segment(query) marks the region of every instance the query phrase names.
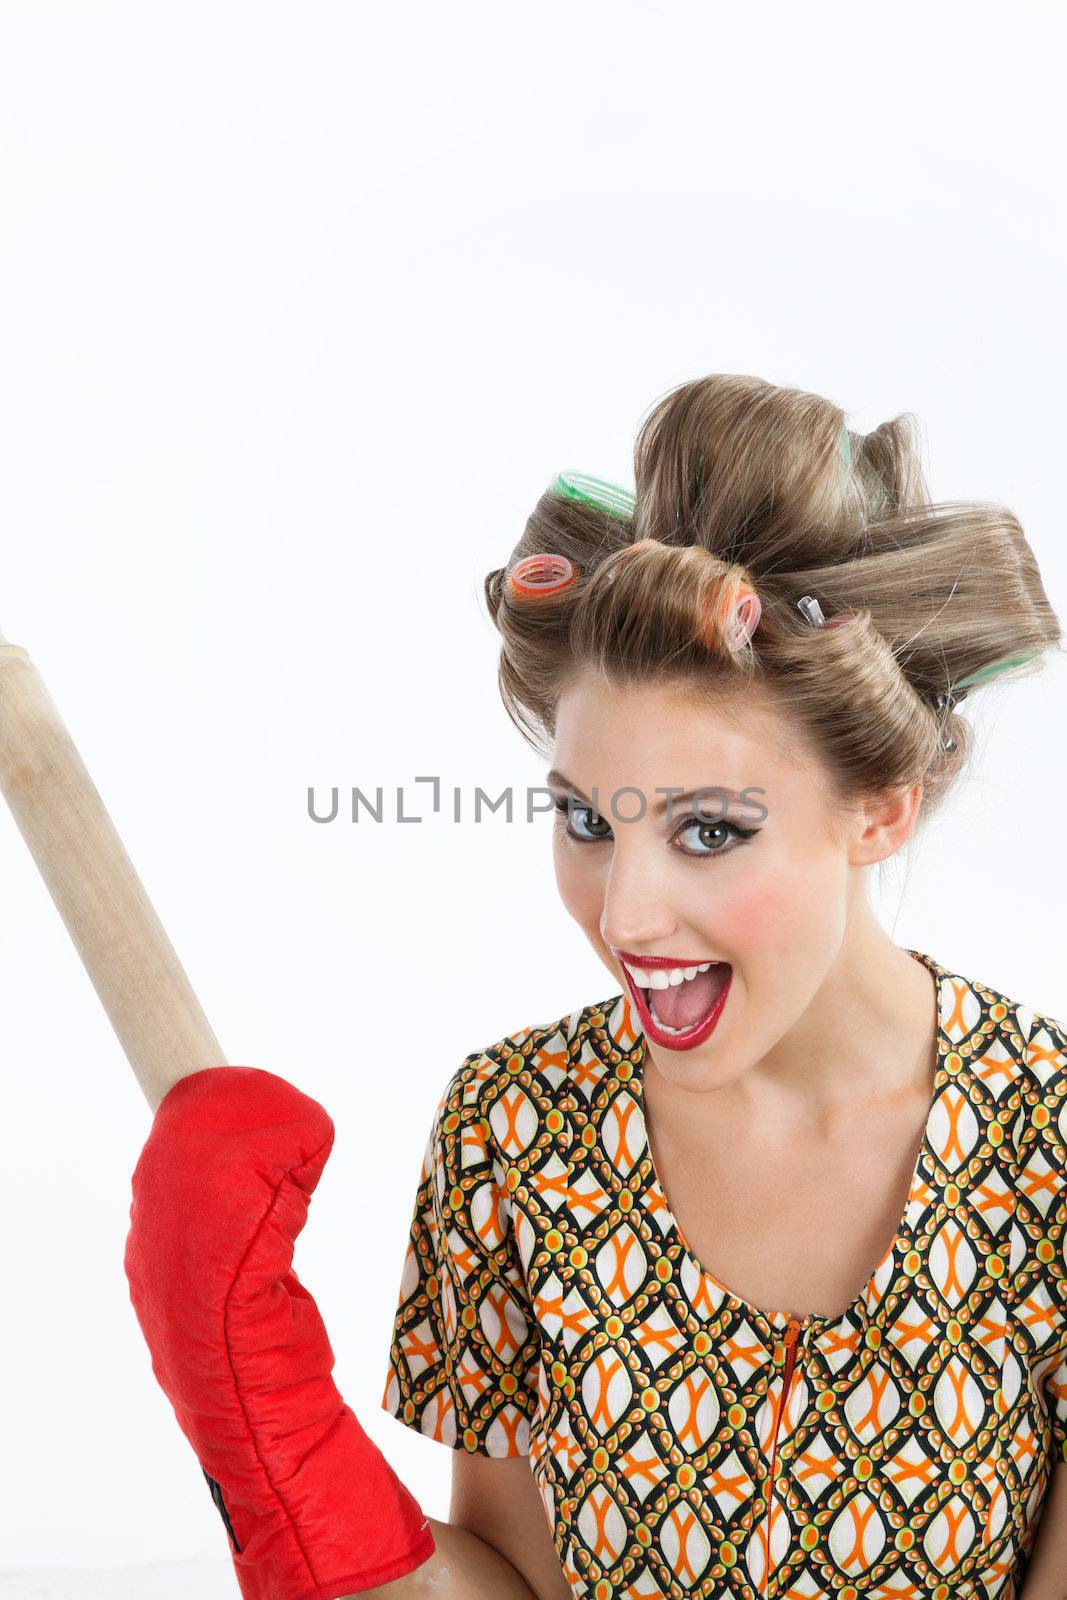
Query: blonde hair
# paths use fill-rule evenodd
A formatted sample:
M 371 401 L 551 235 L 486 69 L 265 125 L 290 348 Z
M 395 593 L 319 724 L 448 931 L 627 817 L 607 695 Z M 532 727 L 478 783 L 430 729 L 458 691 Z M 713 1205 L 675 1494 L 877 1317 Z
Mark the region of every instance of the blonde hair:
M 865 435 L 847 431 L 844 412 L 829 399 L 748 376 L 712 375 L 679 385 L 654 405 L 640 427 L 634 448 L 635 505 L 608 511 L 549 489 L 540 497 L 507 563 L 484 578 L 486 606 L 502 640 L 497 681 L 508 715 L 527 741 L 542 752 L 553 735 L 559 697 L 577 674 L 590 668 L 614 682 L 675 684 L 736 709 L 751 695 L 767 699 L 820 761 L 828 797 L 843 805 L 923 781 L 923 813 L 936 809 L 971 749 L 970 727 L 951 706 L 938 710 L 937 698 L 961 680 L 1013 657 L 1033 657 L 1012 675 L 1033 675 L 1046 651 L 1062 651 L 1060 624 L 1043 587 L 1037 561 L 1014 513 L 997 504 L 962 502 L 931 503 L 921 467 L 917 424 L 911 415 L 898 416 Z M 512 594 L 507 577 L 520 558 L 558 552 L 575 565 L 576 579 L 556 597 Z M 730 598 L 754 589 L 763 610 L 751 642 L 733 651 L 720 629 Z M 856 613 L 835 628 L 814 628 L 796 605 L 804 594 L 816 597 L 825 616 Z M 639 541 L 646 541 L 612 570 L 617 557 Z

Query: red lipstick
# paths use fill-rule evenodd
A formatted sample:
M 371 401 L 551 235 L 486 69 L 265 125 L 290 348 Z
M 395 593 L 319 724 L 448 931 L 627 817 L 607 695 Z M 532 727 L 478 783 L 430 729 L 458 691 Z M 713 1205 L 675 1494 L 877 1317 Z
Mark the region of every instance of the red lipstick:
M 693 958 L 640 956 L 628 951 L 615 947 L 610 947 L 615 955 L 621 960 L 643 969 L 650 969 L 695 966 L 710 962 L 714 964 L 722 964 L 707 956 L 698 956 Z
M 656 1043 L 667 1049 L 678 1051 L 695 1048 L 708 1038 L 716 1026 L 725 1004 L 732 982 L 732 968 L 729 968 L 723 988 L 705 1017 L 691 1029 L 683 1032 L 667 1033 L 656 1023 L 645 1000 L 644 991 L 631 978 L 627 962 L 644 969 L 679 967 L 701 965 L 706 958 L 687 960 L 674 957 L 640 957 L 611 947 L 619 959 L 626 985 L 638 1010 L 643 1031 Z M 712 964 L 730 966 L 725 962 Z

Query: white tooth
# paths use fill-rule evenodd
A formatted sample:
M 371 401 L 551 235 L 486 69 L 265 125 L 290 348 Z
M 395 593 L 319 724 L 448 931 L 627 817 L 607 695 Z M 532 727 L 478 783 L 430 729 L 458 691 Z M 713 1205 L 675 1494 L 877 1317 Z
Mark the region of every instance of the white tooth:
M 627 970 L 637 985 L 644 988 L 661 989 L 692 979 L 700 973 L 708 970 L 714 963 L 709 961 L 698 965 L 668 969 L 645 969 L 635 966 L 627 966 Z

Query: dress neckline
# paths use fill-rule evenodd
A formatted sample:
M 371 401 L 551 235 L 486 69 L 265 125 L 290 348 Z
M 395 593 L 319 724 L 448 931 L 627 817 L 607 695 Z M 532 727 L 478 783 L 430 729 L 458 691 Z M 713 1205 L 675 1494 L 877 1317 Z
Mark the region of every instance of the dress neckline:
M 653 1157 L 645 1118 L 643 1073 L 648 1041 L 636 1019 L 636 1007 L 630 1011 L 638 1042 L 631 1055 L 634 1069 L 629 1088 L 635 1091 L 649 1169 L 649 1192 L 662 1215 L 668 1233 L 673 1233 L 692 1270 L 711 1287 L 716 1301 L 723 1300 L 736 1309 L 744 1312 L 757 1330 L 775 1339 L 789 1323 L 797 1323 L 813 1337 L 850 1319 L 869 1322 L 872 1290 L 894 1255 L 902 1258 L 911 1246 L 913 1203 L 919 1198 L 924 1186 L 924 1166 L 932 1122 L 948 1075 L 944 1057 L 950 1046 L 946 1025 L 950 986 L 945 983 L 948 971 L 927 954 L 906 947 L 906 952 L 932 972 L 936 989 L 937 1022 L 932 1091 L 923 1133 L 910 1183 L 908 1197 L 895 1236 L 861 1289 L 841 1312 L 823 1315 L 801 1314 L 777 1310 L 768 1312 L 736 1294 L 705 1267 L 689 1246 L 671 1208 Z

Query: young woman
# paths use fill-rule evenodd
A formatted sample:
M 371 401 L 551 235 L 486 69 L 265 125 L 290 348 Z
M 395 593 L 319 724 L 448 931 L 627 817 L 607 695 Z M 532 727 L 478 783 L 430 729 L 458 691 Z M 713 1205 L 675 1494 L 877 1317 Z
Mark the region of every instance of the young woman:
M 675 389 L 649 415 L 636 442 L 636 495 L 565 475 L 542 496 L 509 563 L 486 578 L 487 605 L 502 635 L 500 689 L 516 726 L 551 754 L 560 896 L 611 975 L 604 997 L 471 1052 L 450 1077 L 434 1117 L 418 1190 L 383 1399 L 390 1413 L 454 1451 L 450 1522 L 428 1520 L 331 1384 L 333 1353 L 313 1299 L 291 1270 L 293 1247 L 334 1140 L 327 1112 L 281 1077 L 225 1059 L 26 650 L 0 640 L 0 784 L 70 930 L 154 1114 L 135 1172 L 125 1268 L 154 1371 L 196 1456 L 226 1531 L 243 1600 L 334 1600 L 370 1592 L 395 1600 L 649 1600 L 656 1596 L 1063 1600 L 1067 1594 L 1067 1035 L 1062 1023 L 921 951 L 896 947 L 868 901 L 869 870 L 901 848 L 959 780 L 969 732 L 956 707 L 980 683 L 1062 649 L 1059 625 L 1018 522 L 999 506 L 930 505 L 904 420 L 853 437 L 830 401 L 748 378 L 712 377 Z M 1003 916 L 1003 873 L 988 906 Z
M 960 779 L 970 736 L 956 706 L 980 682 L 1061 649 L 1061 631 L 1018 521 L 998 505 L 930 504 L 907 418 L 854 436 L 831 401 L 743 376 L 712 376 L 674 389 L 646 418 L 635 448 L 636 494 L 565 474 L 541 497 L 509 562 L 486 577 L 486 604 L 502 637 L 499 680 L 508 715 L 551 764 L 559 895 L 611 976 L 603 998 L 471 1052 L 449 1079 L 432 1124 L 412 1224 L 382 1404 L 404 1423 L 455 1450 L 452 1520 L 504 1556 L 539 1599 L 633 1600 L 656 1596 L 857 1596 L 1060 1600 L 1067 1595 L 1067 1035 L 1061 1023 L 920 951 L 899 948 L 878 922 L 868 897 L 870 869 L 902 848 Z M 416 1594 L 417 1572 L 380 1592 Z

